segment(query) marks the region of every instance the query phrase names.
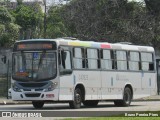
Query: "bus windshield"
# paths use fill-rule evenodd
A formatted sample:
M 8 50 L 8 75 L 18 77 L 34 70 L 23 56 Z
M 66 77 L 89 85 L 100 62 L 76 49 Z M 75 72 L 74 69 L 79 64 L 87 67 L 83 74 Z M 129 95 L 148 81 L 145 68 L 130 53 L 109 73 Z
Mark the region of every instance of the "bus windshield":
M 17 52 L 13 53 L 13 63 L 12 70 L 13 68 L 12 76 L 14 80 L 29 81 L 39 81 L 48 80 L 53 78 L 56 77 L 57 70 L 56 69 L 56 52 L 38 51 L 40 52 L 24 52 L 20 51 L 22 52 Z

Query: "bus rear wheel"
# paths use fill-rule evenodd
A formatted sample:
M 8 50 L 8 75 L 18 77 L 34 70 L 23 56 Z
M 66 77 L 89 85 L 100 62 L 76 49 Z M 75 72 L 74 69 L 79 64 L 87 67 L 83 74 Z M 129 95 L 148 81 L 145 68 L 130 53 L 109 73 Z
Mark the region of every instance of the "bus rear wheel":
M 131 103 L 132 96 L 131 89 L 128 87 L 127 87 L 124 89 L 123 100 L 115 100 L 114 103 L 116 106 L 124 106 L 125 107 L 130 105 Z
M 86 106 L 97 106 L 99 101 L 97 100 L 85 100 L 87 101 L 83 101 L 83 104 Z
M 43 101 L 32 101 L 33 106 L 35 109 L 39 109 L 43 107 L 44 103 Z
M 70 102 L 69 101 L 70 108 L 77 109 L 81 107 L 82 99 L 82 94 L 80 89 L 78 88 L 76 88 L 74 92 L 74 100 Z

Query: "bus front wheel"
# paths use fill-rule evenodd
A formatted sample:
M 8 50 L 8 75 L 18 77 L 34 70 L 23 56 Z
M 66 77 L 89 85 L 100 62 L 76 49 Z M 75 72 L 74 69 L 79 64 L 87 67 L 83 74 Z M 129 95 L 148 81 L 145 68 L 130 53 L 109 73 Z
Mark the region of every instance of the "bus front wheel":
M 129 106 L 131 102 L 132 96 L 131 89 L 128 87 L 127 87 L 124 89 L 123 100 L 115 100 L 114 103 L 116 106 L 125 106 L 123 107 L 128 106 Z
M 44 103 L 43 101 L 32 101 L 33 107 L 37 109 L 39 109 L 43 107 Z
M 82 94 L 80 89 L 78 88 L 76 88 L 74 92 L 74 100 L 70 102 L 69 101 L 70 108 L 77 109 L 81 107 L 82 99 Z

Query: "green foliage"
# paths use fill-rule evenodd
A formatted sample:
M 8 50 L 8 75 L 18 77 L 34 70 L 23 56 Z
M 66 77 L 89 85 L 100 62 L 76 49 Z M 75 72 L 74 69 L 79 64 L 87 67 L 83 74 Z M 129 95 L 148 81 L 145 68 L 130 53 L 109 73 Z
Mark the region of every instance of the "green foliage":
M 6 24 L 12 22 L 14 22 L 15 19 L 14 18 L 9 12 L 10 11 L 6 10 L 8 9 L 2 6 L 0 6 L 0 23 L 2 24 Z
M 22 35 L 21 35 L 23 39 L 32 38 L 36 38 L 41 37 L 42 26 L 43 20 L 43 15 L 40 5 L 35 3 L 36 4 L 30 5 L 31 6 L 21 4 L 17 7 L 13 13 L 13 15 L 14 15 L 16 19 L 16 23 L 21 26 L 21 31 Z M 35 32 L 39 32 L 38 34 Z M 28 31 L 29 33 L 29 34 L 27 33 Z
M 159 15 L 160 13 L 160 6 L 159 8 L 160 4 L 160 0 L 144 0 L 146 4 L 147 9 L 153 14 L 155 15 Z
M 63 37 L 68 36 L 68 32 L 66 28 L 63 20 L 61 16 L 61 10 L 62 8 L 57 6 L 55 7 L 51 7 L 49 11 L 48 10 L 47 25 L 47 38 L 52 38 Z
M 160 1 L 158 0 L 144 0 L 146 4 L 146 7 L 148 11 L 148 15 L 149 13 L 151 17 L 152 15 L 152 22 L 153 20 L 152 25 L 153 26 L 149 28 L 152 29 L 153 35 L 152 43 L 155 48 L 160 48 L 159 46 L 160 46 L 159 42 L 160 40 L 160 22 L 159 24 L 160 18 L 160 6 L 159 8 L 160 4 Z
M 14 13 L 15 13 L 16 21 L 23 29 L 31 28 L 33 26 L 37 26 L 40 20 L 41 21 L 42 21 L 42 17 L 43 15 L 41 11 L 38 10 L 40 10 L 37 6 L 33 7 L 31 6 L 21 5 L 17 7 Z
M 0 6 L 0 46 L 2 47 L 6 47 L 11 45 L 18 37 L 19 29 L 20 27 L 16 24 L 14 23 L 15 19 L 9 12 L 6 8 L 2 6 L 1 8 Z
M 128 2 L 128 0 L 72 0 L 69 4 L 62 6 L 52 6 L 46 15 L 47 19 L 47 23 L 46 38 L 54 38 L 68 36 L 76 37 L 83 40 L 91 40 L 109 42 L 115 42 L 126 41 L 138 44 L 153 45 L 155 48 L 160 46 L 160 11 L 159 4 L 160 6 L 160 0 L 145 0 L 146 6 L 143 4 L 135 2 Z M 39 4 L 36 3 L 32 5 L 25 5 L 21 2 L 24 0 L 17 0 L 18 4 L 17 8 L 10 13 L 5 7 L 0 6 L 0 46 L 5 46 L 15 41 L 19 35 L 21 39 L 34 38 L 42 38 L 43 29 L 43 25 L 44 14 Z
M 17 0 L 17 4 L 20 5 L 24 4 L 23 3 L 23 0 Z
M 155 23 L 155 19 L 154 19 L 151 14 L 146 13 L 146 7 L 143 3 L 135 2 L 128 2 L 128 0 L 87 0 L 86 1 L 82 0 L 73 0 L 70 2 L 71 3 L 64 6 L 51 8 L 48 15 L 47 29 L 48 37 L 52 38 L 54 37 L 65 36 L 70 36 L 85 40 L 91 40 L 109 42 L 117 42 L 126 41 L 131 42 L 135 44 L 152 45 L 159 45 L 154 41 L 158 41 L 159 41 L 159 37 L 160 38 L 158 34 L 160 30 L 158 26 L 159 22 Z

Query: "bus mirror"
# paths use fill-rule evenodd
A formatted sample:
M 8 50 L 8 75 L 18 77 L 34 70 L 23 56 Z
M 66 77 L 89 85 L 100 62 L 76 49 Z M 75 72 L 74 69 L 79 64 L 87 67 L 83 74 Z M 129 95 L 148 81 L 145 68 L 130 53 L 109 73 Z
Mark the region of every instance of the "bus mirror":
M 6 56 L 4 54 L 3 57 L 1 59 L 4 64 L 6 64 Z
M 60 75 L 62 75 L 71 74 L 72 72 L 72 70 L 62 70 L 64 71 L 60 71 Z

